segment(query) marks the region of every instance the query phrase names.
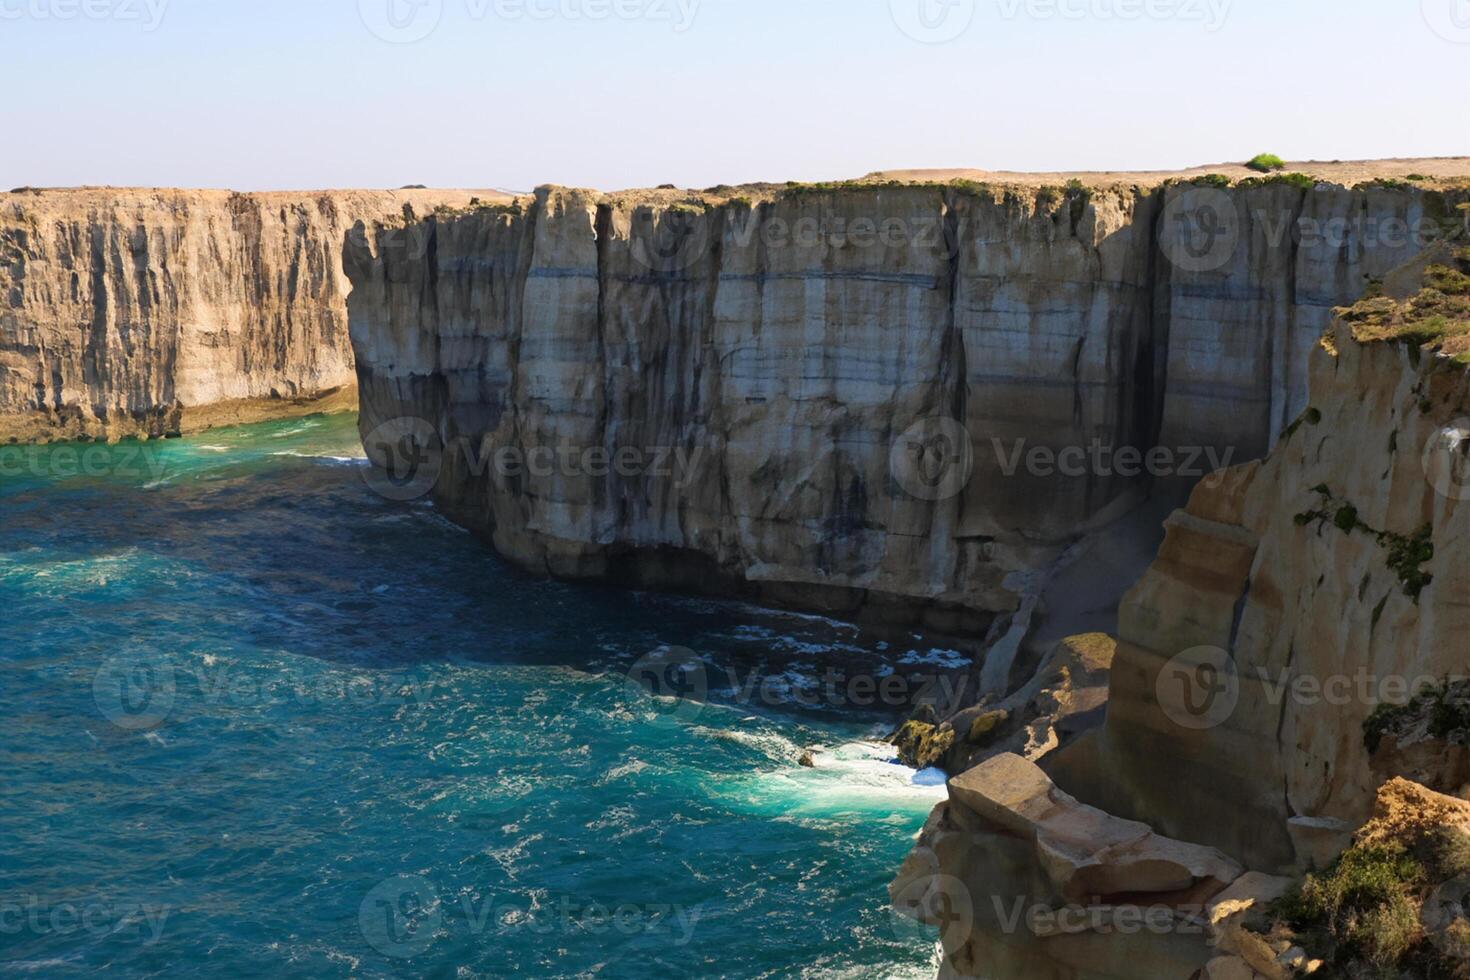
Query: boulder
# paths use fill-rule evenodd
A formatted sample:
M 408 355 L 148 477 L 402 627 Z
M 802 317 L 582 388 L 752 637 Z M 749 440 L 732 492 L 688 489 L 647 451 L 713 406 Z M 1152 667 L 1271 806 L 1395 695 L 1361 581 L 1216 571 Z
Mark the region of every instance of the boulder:
M 1038 862 L 1060 894 L 1073 899 L 1118 895 L 1178 893 L 1200 887 L 1204 892 L 1219 892 L 1242 875 L 1243 868 L 1216 850 L 1162 837 L 1145 824 L 1118 818 L 1080 802 L 1059 789 L 1039 767 L 1017 755 L 999 755 L 949 781 L 950 799 L 1004 831 L 1033 841 Z

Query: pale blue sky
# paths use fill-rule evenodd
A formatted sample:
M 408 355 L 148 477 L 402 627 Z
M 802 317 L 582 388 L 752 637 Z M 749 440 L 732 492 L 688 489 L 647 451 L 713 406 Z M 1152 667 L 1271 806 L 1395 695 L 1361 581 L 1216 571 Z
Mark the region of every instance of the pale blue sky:
M 1033 170 L 1172 168 L 1276 152 L 1291 159 L 1470 154 L 1470 0 L 437 0 L 0 0 L 1 185 L 135 184 L 256 189 L 428 185 L 525 189 L 546 182 L 602 187 L 835 178 L 895 167 L 957 166 Z M 644 14 L 634 19 L 588 17 L 587 2 Z M 388 43 L 367 23 L 400 40 L 438 25 L 416 43 Z M 1125 20 L 1116 4 L 1133 4 L 1145 14 Z M 400 16 L 397 34 L 383 15 L 390 2 Z

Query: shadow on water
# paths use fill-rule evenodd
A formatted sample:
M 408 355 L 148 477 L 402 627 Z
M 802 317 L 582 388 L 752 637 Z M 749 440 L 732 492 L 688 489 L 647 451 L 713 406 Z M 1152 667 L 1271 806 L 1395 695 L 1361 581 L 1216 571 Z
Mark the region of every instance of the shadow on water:
M 677 696 L 740 704 L 752 711 L 888 724 L 911 711 L 914 703 L 968 683 L 968 661 L 953 651 L 931 650 L 916 633 L 904 648 L 850 624 L 730 602 L 626 591 L 607 586 L 551 582 L 526 575 L 423 503 L 385 501 L 367 486 L 350 416 L 233 429 L 188 440 L 120 447 L 42 447 L 19 480 L 0 466 L 0 557 L 11 569 L 52 577 L 73 568 L 78 580 L 48 597 L 61 609 L 130 623 L 129 601 L 177 592 L 176 614 L 192 626 L 177 633 L 196 645 L 216 639 L 362 669 L 398 670 L 424 663 L 543 666 L 622 676 L 653 652 L 674 648 L 700 671 L 699 683 L 678 688 Z M 57 466 L 56 453 L 108 453 L 114 465 L 98 476 L 79 472 L 80 463 Z M 125 567 L 112 576 L 94 566 L 121 561 Z M 137 621 L 133 639 L 147 636 L 146 624 Z

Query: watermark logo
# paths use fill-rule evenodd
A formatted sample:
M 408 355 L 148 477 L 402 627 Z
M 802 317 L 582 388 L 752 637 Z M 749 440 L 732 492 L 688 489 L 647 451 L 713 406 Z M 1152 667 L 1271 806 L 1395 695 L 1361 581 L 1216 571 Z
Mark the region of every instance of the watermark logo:
M 16 21 L 24 19 L 67 22 L 79 20 L 113 22 L 140 25 L 143 32 L 153 32 L 160 26 L 171 0 L 0 0 L 0 21 Z
M 1462 417 L 1434 433 L 1426 444 L 1422 459 L 1423 470 L 1429 483 L 1442 498 L 1458 501 L 1470 500 L 1470 417 Z
M 692 28 L 701 0 L 463 0 L 463 15 L 471 22 L 478 23 L 490 19 L 500 22 L 533 21 L 543 22 L 552 20 L 600 22 L 612 19 L 670 23 L 675 33 L 683 33 Z M 370 32 L 388 43 L 409 44 L 424 40 L 439 27 L 444 15 L 444 0 L 359 0 L 359 14 Z
M 103 899 L 81 902 L 53 902 L 36 895 L 28 895 L 18 899 L 0 899 L 0 936 L 16 936 L 20 935 L 57 937 L 85 935 L 96 941 L 107 939 L 135 939 L 144 946 L 154 946 L 162 938 L 166 923 L 173 911 L 169 906 L 115 902 Z
M 389 958 L 406 960 L 422 954 L 432 945 L 443 922 L 443 916 L 437 891 L 432 883 L 421 876 L 399 876 L 382 882 L 371 890 L 360 905 L 359 926 L 363 936 L 374 950 Z
M 693 649 L 677 646 L 663 646 L 636 661 L 626 675 L 626 687 L 636 695 L 651 699 L 657 713 L 663 717 L 685 722 L 692 721 L 700 715 L 709 696 L 709 674 L 704 660 Z
M 428 255 L 430 243 L 435 233 L 433 223 L 426 221 L 417 221 L 402 227 L 375 225 L 370 229 L 364 222 L 357 222 L 348 233 L 348 242 L 354 247 L 372 251 L 381 259 L 386 260 L 391 256 L 393 260 L 410 262 L 422 260 Z
M 975 909 L 971 893 L 962 881 L 950 875 L 936 875 L 910 881 L 893 899 L 893 922 L 895 935 L 902 940 L 912 939 L 916 932 L 922 932 L 920 925 L 938 928 L 940 942 L 946 954 L 953 955 L 962 949 L 974 933 Z
M 1421 11 L 1426 23 L 1436 35 L 1449 42 L 1459 44 L 1470 44 L 1470 0 L 1421 0 Z
M 389 44 L 413 44 L 434 33 L 444 15 L 444 0 L 357 0 L 357 13 L 374 37 Z
M 395 44 L 411 44 L 425 39 L 436 30 L 443 16 L 443 0 L 358 0 L 359 14 L 363 23 L 371 33 L 385 42 Z
M 890 0 L 890 11 L 894 22 L 905 35 L 918 42 L 928 44 L 943 44 L 957 39 L 967 31 L 975 19 L 977 7 L 976 0 Z
M 396 418 L 383 423 L 374 429 L 364 440 L 364 447 L 373 466 L 362 469 L 363 479 L 374 492 L 389 500 L 403 502 L 418 500 L 432 492 L 442 471 L 444 455 L 443 443 L 435 427 L 425 420 L 416 418 Z
M 895 443 L 890 453 L 890 471 L 896 483 L 913 498 L 926 501 L 941 501 L 951 499 L 960 494 L 969 483 L 974 467 L 974 452 L 971 438 L 965 426 L 957 420 L 949 418 L 929 418 L 912 425 Z
M 1213 33 L 1223 28 L 1229 14 L 1232 0 L 998 0 L 1002 17 L 1011 21 L 1023 15 L 1032 20 L 1107 21 L 1132 22 L 1141 20 L 1172 21 L 1203 25 L 1206 31 Z
M 148 731 L 160 727 L 173 709 L 177 693 L 177 680 L 174 666 L 168 658 L 153 652 L 138 652 L 115 656 L 106 661 L 93 677 L 93 700 L 104 717 L 117 727 L 129 731 Z
M 1226 722 L 1234 712 L 1240 697 L 1240 683 L 1235 664 L 1228 652 L 1217 647 L 1201 646 L 1184 652 L 1169 661 L 1160 673 L 1156 683 L 1156 694 L 1160 707 L 1168 718 L 1182 728 L 1197 731 L 1212 729 Z
M 1234 199 L 1230 194 L 1215 188 L 1202 187 L 1186 189 L 1171 196 L 1164 209 L 1160 234 L 1161 248 L 1169 262 L 1182 271 L 1196 273 L 1216 271 L 1225 267 L 1234 258 L 1242 237 L 1242 222 Z
M 655 275 L 668 276 L 689 270 L 709 253 L 711 244 L 710 221 L 701 213 L 680 208 L 657 210 L 640 208 L 633 216 L 633 240 L 630 251 L 635 262 Z

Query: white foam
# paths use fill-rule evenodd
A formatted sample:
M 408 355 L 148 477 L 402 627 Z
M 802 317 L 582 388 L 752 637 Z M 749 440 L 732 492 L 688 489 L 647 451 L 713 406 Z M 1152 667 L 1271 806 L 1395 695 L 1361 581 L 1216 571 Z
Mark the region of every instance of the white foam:
M 295 451 L 270 452 L 271 457 L 288 457 L 315 460 L 343 465 L 363 465 L 369 461 L 364 457 L 357 457 L 315 453 L 306 453 Z
M 809 817 L 863 811 L 901 811 L 920 816 L 948 797 L 943 779 L 936 781 L 933 773 L 922 774 L 898 763 L 896 751 L 892 746 L 868 742 L 853 742 L 830 748 L 812 749 L 814 768 L 791 766 L 743 779 L 740 788 L 745 799 L 756 806 L 778 808 L 785 814 Z
M 947 668 L 958 668 L 972 665 L 973 660 L 954 650 L 934 648 L 923 654 L 915 650 L 911 650 L 898 660 L 900 664 L 908 665 L 927 664 Z

